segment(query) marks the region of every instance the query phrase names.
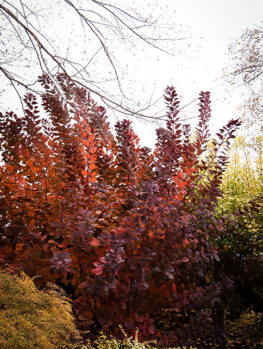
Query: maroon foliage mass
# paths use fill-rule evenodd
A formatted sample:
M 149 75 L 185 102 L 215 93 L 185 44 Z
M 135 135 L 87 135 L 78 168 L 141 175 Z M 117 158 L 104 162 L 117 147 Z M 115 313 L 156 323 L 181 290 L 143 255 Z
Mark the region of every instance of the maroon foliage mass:
M 116 138 L 111 133 L 104 109 L 96 105 L 85 90 L 76 88 L 61 74 L 59 91 L 45 75 L 40 80 L 46 92 L 41 100 L 46 116 L 41 115 L 36 97 L 31 94 L 25 96 L 25 115 L 21 118 L 11 112 L 0 115 L 0 141 L 2 160 L 0 171 L 0 243 L 0 260 L 20 268 L 30 275 L 42 275 L 37 281 L 41 285 L 49 281 L 56 282 L 66 290 L 73 301 L 74 310 L 80 327 L 89 329 L 91 334 L 105 326 L 117 334 L 120 323 L 129 334 L 139 328 L 142 339 L 157 339 L 161 345 L 189 345 L 204 340 L 208 334 L 215 339 L 220 334 L 213 320 L 213 307 L 219 302 L 222 289 L 219 283 L 212 278 L 214 265 L 218 259 L 218 254 L 213 241 L 226 230 L 223 222 L 216 217 L 215 208 L 221 178 L 227 159 L 225 153 L 230 139 L 239 124 L 238 120 L 233 120 L 220 130 L 210 149 L 208 123 L 210 116 L 209 93 L 202 92 L 200 96 L 198 125 L 192 138 L 190 126 L 180 123 L 179 102 L 174 87 L 166 88 L 167 118 L 166 127 L 157 130 L 157 143 L 154 151 L 140 145 L 129 121 L 125 120 L 116 123 Z

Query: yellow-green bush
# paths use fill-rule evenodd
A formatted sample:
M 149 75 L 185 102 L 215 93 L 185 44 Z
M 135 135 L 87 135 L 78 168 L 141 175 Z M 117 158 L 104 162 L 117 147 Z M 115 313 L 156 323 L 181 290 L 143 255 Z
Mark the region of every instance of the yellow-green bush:
M 65 345 L 75 340 L 79 339 L 79 334 L 75 326 L 70 302 L 60 290 L 54 286 L 45 291 L 39 291 L 34 284 L 32 280 L 24 274 L 20 276 L 14 276 L 0 270 L 0 349 L 29 349 L 33 348 L 44 349 L 62 348 Z

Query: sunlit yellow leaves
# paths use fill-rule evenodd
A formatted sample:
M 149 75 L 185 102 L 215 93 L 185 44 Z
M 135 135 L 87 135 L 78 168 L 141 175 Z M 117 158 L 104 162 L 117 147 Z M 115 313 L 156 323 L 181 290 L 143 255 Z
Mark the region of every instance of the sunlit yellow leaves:
M 263 180 L 262 182 L 263 166 L 262 156 L 263 152 L 263 140 L 262 136 L 258 136 L 249 144 L 244 137 L 240 136 L 234 142 L 231 148 L 231 159 L 226 171 L 225 171 L 222 184 L 222 188 L 224 196 L 219 205 L 219 209 L 232 210 L 243 206 L 251 200 L 256 198 L 259 195 L 263 193 Z

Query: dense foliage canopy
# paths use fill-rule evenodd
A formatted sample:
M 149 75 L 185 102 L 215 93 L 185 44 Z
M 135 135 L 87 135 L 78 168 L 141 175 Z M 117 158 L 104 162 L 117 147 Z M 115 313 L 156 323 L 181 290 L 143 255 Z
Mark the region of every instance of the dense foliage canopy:
M 25 115 L 21 117 L 12 112 L 1 114 L 0 123 L 2 158 L 0 173 L 0 196 L 1 264 L 7 263 L 23 269 L 28 275 L 42 275 L 36 281 L 40 287 L 51 280 L 63 287 L 73 300 L 73 308 L 80 328 L 89 329 L 92 336 L 103 327 L 117 333 L 120 323 L 129 334 L 138 327 L 144 339 L 157 339 L 161 345 L 188 345 L 197 343 L 203 347 L 207 341 L 223 342 L 223 325 L 218 320 L 217 309 L 231 283 L 221 272 L 216 274 L 219 258 L 216 241 L 227 233 L 232 225 L 218 215 L 217 200 L 221 194 L 220 187 L 227 160 L 226 151 L 240 121 L 233 120 L 223 127 L 209 146 L 210 101 L 208 92 L 200 92 L 199 120 L 194 139 L 191 135 L 190 125 L 180 124 L 179 101 L 173 86 L 166 89 L 167 117 L 166 127 L 157 130 L 157 143 L 154 151 L 141 146 L 128 120 L 119 121 L 115 126 L 116 137 L 110 130 L 104 109 L 96 105 L 85 90 L 74 87 L 65 75 L 58 75 L 60 84 L 57 88 L 47 76 L 41 76 L 40 81 L 46 92 L 40 106 L 34 94 L 25 95 Z

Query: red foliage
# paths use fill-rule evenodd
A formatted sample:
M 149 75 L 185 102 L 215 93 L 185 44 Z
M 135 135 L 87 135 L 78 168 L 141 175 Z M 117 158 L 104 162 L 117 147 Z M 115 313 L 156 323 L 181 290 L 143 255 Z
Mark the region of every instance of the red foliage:
M 45 75 L 40 80 L 46 91 L 42 104 L 47 116 L 41 118 L 35 95 L 27 94 L 24 100 L 26 107 L 24 116 L 20 119 L 12 112 L 0 115 L 0 124 L 2 163 L 0 170 L 0 223 L 1 239 L 0 258 L 13 265 L 19 266 L 30 275 L 42 275 L 41 282 L 54 281 L 63 286 L 71 296 L 78 319 L 90 325 L 90 330 L 107 325 L 114 331 L 119 323 L 130 333 L 138 327 L 146 339 L 157 338 L 161 344 L 189 344 L 189 341 L 204 337 L 206 328 L 212 331 L 210 318 L 212 306 L 220 299 L 220 285 L 206 277 L 212 272 L 214 262 L 218 260 L 217 250 L 212 242 L 224 229 L 222 222 L 215 217 L 214 206 L 219 192 L 218 188 L 226 159 L 222 145 L 228 142 L 239 123 L 234 119 L 218 133 L 218 141 L 214 141 L 214 152 L 206 152 L 209 135 L 207 123 L 210 117 L 209 93 L 200 93 L 200 117 L 194 142 L 190 140 L 190 126 L 181 124 L 179 114 L 179 103 L 174 87 L 167 87 L 165 96 L 168 108 L 166 128 L 157 129 L 158 138 L 155 151 L 140 146 L 129 121 L 125 120 L 117 123 L 115 139 L 110 131 L 104 109 L 96 105 L 85 90 L 76 89 L 62 74 L 59 78 L 62 95 Z

